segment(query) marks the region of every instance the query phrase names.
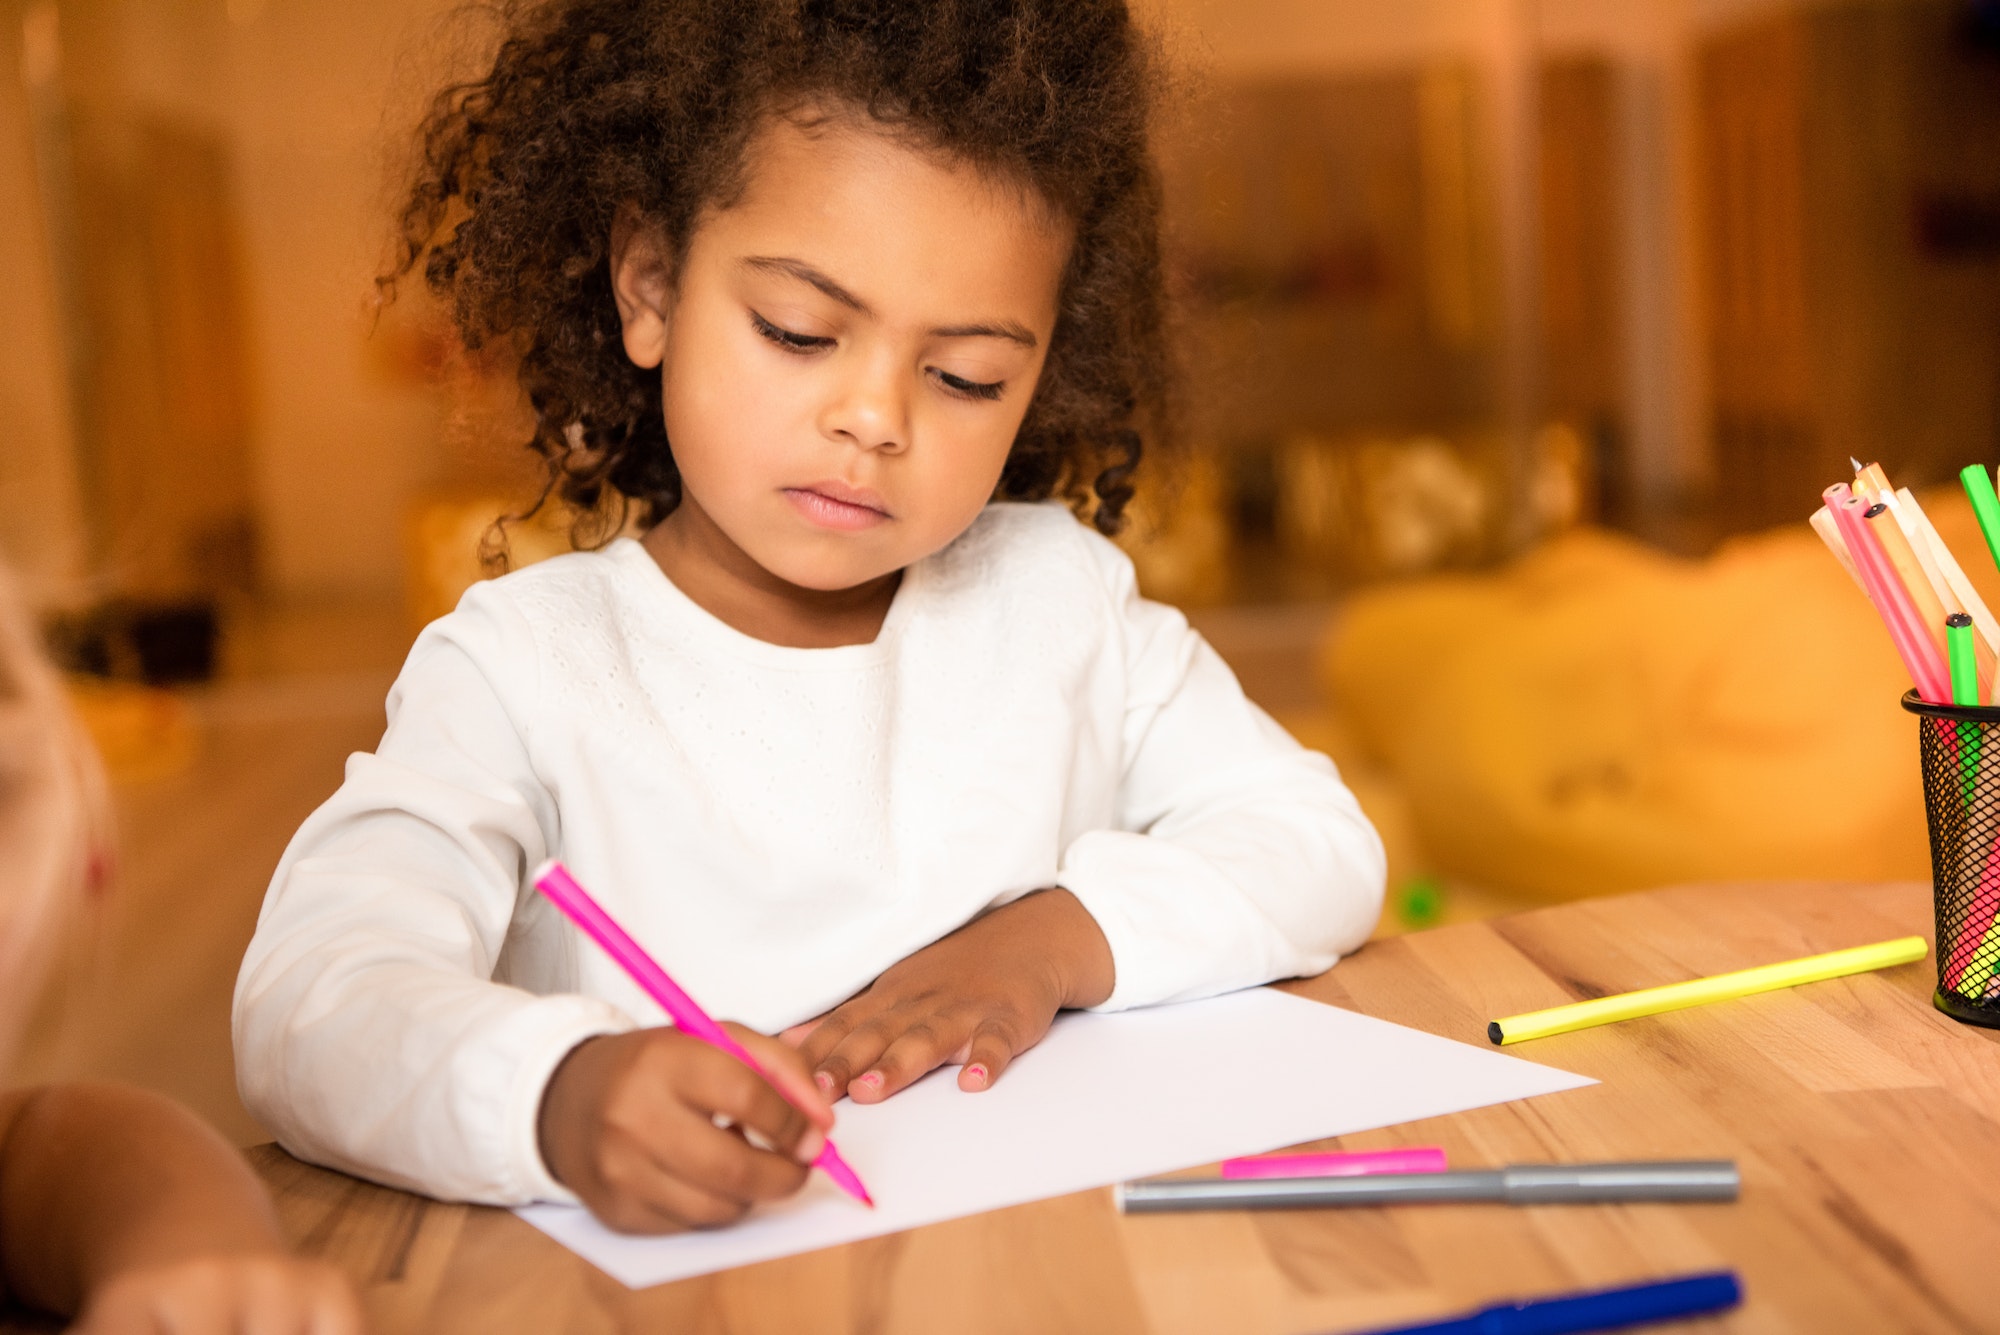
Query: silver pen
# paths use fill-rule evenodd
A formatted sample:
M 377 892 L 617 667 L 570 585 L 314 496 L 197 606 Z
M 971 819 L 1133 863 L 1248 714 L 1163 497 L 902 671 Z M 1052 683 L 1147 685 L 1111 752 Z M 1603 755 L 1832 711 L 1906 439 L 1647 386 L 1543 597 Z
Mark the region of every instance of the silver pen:
M 1473 1202 L 1536 1204 L 1736 1200 L 1741 1178 L 1734 1161 L 1666 1161 L 1648 1162 L 1523 1165 L 1496 1169 L 1333 1178 L 1231 1179 L 1154 1179 L 1120 1184 L 1115 1190 L 1119 1208 L 1124 1213 Z

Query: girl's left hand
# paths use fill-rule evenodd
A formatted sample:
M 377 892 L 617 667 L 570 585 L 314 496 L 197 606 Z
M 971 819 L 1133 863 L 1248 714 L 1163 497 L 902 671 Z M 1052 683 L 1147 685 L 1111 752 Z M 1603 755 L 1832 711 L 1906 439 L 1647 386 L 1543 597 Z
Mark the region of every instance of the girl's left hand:
M 1015 1056 L 1039 1042 L 1060 1009 L 1096 1006 L 1111 994 L 1115 975 L 1110 948 L 1092 916 L 1069 891 L 1058 888 L 1036 892 L 986 914 L 888 969 L 866 990 L 823 1017 L 788 1031 L 783 1037 L 797 1044 L 829 1101 L 845 1093 L 857 1103 L 877 1103 L 945 1063 L 960 1063 L 959 1087 L 971 1093 L 989 1088 Z

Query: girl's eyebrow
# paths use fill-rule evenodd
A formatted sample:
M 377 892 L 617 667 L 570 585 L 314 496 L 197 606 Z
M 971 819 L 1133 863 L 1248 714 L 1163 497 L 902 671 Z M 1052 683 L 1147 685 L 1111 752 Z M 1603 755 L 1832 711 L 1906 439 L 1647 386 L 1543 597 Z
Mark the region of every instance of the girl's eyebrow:
M 873 316 L 874 312 L 861 300 L 822 272 L 802 261 L 788 258 L 753 256 L 741 261 L 746 267 L 796 279 L 807 283 L 835 301 L 863 315 Z
M 803 281 L 841 305 L 872 318 L 875 314 L 868 305 L 824 273 L 800 260 L 783 257 L 751 256 L 741 262 L 746 267 Z M 1013 342 L 1031 350 L 1039 344 L 1031 330 L 1011 320 L 995 323 L 979 323 L 935 328 L 929 331 L 930 336 L 948 338 L 971 337 L 993 337 Z

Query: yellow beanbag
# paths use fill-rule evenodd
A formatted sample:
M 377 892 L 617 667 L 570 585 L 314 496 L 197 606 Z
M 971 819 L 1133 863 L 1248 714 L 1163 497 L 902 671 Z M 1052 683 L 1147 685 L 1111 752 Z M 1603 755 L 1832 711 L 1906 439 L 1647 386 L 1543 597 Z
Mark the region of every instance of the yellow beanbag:
M 1872 608 L 1802 520 L 1795 528 L 1732 543 L 1708 561 L 1683 561 L 1602 531 L 1572 530 L 1498 574 L 1436 578 L 1359 595 L 1336 625 L 1322 653 L 1322 679 L 1357 737 L 1403 786 L 1423 847 L 1441 870 L 1479 883 L 1547 897 L 1576 897 L 1681 881 L 1756 878 L 1929 878 L 1914 720 L 1897 705 L 1909 682 Z M 1959 515 L 1932 512 L 1967 568 L 1985 554 L 1954 539 Z

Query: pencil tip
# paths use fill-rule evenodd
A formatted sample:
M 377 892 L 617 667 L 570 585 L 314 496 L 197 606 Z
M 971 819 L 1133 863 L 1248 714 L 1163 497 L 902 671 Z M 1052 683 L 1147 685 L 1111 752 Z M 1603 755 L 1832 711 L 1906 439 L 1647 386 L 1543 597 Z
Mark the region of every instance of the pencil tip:
M 1853 467 L 1853 471 L 1858 475 L 1864 471 L 1864 466 L 1854 457 L 1850 455 L 1850 463 Z

